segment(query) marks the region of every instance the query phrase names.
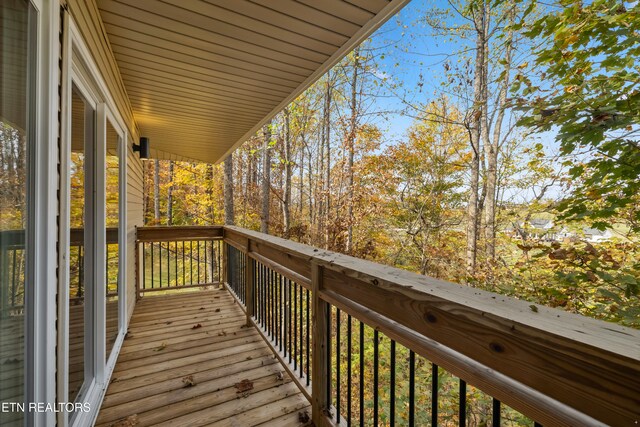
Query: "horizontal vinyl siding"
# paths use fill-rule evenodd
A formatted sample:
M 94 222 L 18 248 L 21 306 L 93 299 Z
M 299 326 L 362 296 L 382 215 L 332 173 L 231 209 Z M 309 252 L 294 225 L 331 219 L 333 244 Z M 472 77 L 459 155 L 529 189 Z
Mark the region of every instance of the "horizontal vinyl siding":
M 136 226 L 142 226 L 144 222 L 143 213 L 143 167 L 142 162 L 137 154 L 132 151 L 131 143 L 127 143 L 127 150 L 128 156 L 127 163 L 128 167 L 127 174 L 127 242 L 128 254 L 126 262 L 127 274 L 127 284 L 128 318 L 132 315 L 136 300 L 135 285 L 135 250 Z

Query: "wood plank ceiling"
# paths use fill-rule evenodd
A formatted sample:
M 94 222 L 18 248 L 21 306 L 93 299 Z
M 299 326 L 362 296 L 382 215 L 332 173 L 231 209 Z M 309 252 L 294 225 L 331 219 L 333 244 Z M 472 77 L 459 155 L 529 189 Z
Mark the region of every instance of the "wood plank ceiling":
M 142 136 L 150 137 L 152 149 L 184 158 L 216 163 L 256 132 L 259 128 L 403 6 L 407 0 L 99 0 L 98 7 Z

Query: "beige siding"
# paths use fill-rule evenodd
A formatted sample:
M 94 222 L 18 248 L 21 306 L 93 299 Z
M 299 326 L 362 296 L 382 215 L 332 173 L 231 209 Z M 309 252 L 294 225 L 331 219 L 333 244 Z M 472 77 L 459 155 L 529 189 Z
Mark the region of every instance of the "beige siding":
M 103 26 L 95 1 L 91 0 L 69 0 L 68 4 L 71 17 L 93 57 L 94 61 L 102 74 L 102 78 L 108 87 L 111 96 L 115 103 L 115 107 L 124 121 L 130 136 L 127 142 L 127 224 L 127 235 L 126 286 L 127 292 L 128 318 L 132 314 L 135 303 L 135 226 L 143 226 L 143 174 L 142 163 L 137 154 L 132 151 L 131 144 L 139 139 L 139 134 L 128 97 L 117 65 Z
M 136 232 L 135 227 L 143 225 L 143 165 L 137 154 L 132 151 L 131 146 L 131 140 L 128 145 L 127 176 L 127 255 L 126 265 L 127 277 L 126 281 L 127 285 L 127 297 L 128 309 L 127 314 L 129 318 L 132 314 L 136 299 L 135 288 L 135 242 Z

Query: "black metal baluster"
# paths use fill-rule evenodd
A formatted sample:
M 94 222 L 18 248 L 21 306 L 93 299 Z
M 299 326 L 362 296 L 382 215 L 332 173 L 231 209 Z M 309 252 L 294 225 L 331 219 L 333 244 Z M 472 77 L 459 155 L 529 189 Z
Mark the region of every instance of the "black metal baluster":
M 174 242 L 175 248 L 175 252 L 174 256 L 175 262 L 175 276 L 176 286 L 179 286 L 178 269 L 178 241 L 176 241 Z
M 185 266 L 185 242 L 183 239 L 182 244 L 182 261 L 183 261 L 182 265 L 183 285 L 186 285 L 186 281 Z
M 309 368 L 310 364 L 310 291 L 306 288 L 306 369 L 307 377 L 306 383 L 308 387 L 310 385 L 311 377 L 311 372 Z
M 17 284 L 16 281 L 16 272 L 17 256 L 18 250 L 13 248 L 12 253 L 12 269 L 11 292 L 11 307 L 15 307 L 16 291 Z
M 341 310 L 338 308 L 336 308 L 336 419 L 339 423 L 340 420 L 341 398 L 340 394 L 341 390 L 340 384 L 341 376 L 341 347 L 340 324 Z
M 347 378 L 347 426 L 351 426 L 352 404 L 352 362 L 352 319 L 350 313 L 347 317 L 347 374 L 346 372 Z
M 377 426 L 378 424 L 378 381 L 379 369 L 378 365 L 379 361 L 379 333 L 377 329 L 374 329 L 373 342 L 374 347 L 373 376 L 373 408 L 374 412 L 373 415 L 374 425 Z
M 190 263 L 190 284 L 193 284 L 193 241 L 190 241 L 190 257 L 189 255 Z
M 154 262 L 154 246 L 153 242 L 150 242 L 151 250 L 151 287 L 153 290 L 154 286 L 155 267 Z
M 146 257 L 145 244 L 143 241 L 142 246 L 142 288 L 144 289 L 146 286 Z
M 203 241 L 204 247 L 204 282 L 202 283 L 209 283 L 208 280 L 208 259 L 207 240 Z
M 197 282 L 198 284 L 202 283 L 201 280 L 201 275 L 200 266 L 201 262 L 200 253 L 200 241 L 196 241 L 197 253 Z
M 291 280 L 287 278 L 287 290 L 288 300 L 287 304 L 288 318 L 288 342 L 287 346 L 288 358 L 288 362 L 291 363 L 292 361 L 292 320 L 291 315 L 292 311 L 291 302 Z
M 326 318 L 327 341 L 325 358 L 326 362 L 327 381 L 326 400 L 331 406 L 331 397 L 332 367 L 331 351 L 332 345 L 331 323 L 331 319 L 332 311 L 331 306 L 329 306 L 329 314 Z
M 167 287 L 171 286 L 170 285 L 170 270 L 171 272 L 170 265 L 171 252 L 170 249 L 170 242 L 167 242 Z
M 364 425 L 364 361 L 364 324 L 360 320 L 359 325 L 360 325 L 359 334 L 359 354 L 360 358 L 359 375 L 359 415 L 360 421 L 359 423 L 361 427 L 365 426 Z
M 303 289 L 301 286 L 299 294 L 299 304 L 300 308 L 299 317 L 300 341 L 300 376 L 302 379 L 303 373 L 304 352 L 303 329 Z
M 298 284 L 294 282 L 293 292 L 294 290 L 293 301 L 294 305 L 293 312 L 293 360 L 294 370 L 297 369 L 298 345 L 297 346 L 298 340 L 298 305 L 297 301 L 298 301 L 297 293 Z
M 286 331 L 286 326 L 283 317 L 283 307 L 284 303 L 283 288 L 284 287 L 283 283 L 283 279 L 282 275 L 278 275 L 278 283 L 279 301 L 279 305 L 278 309 L 279 313 L 278 315 L 279 323 L 278 334 L 279 332 L 279 349 L 282 353 L 283 349 L 283 330 Z
M 415 426 L 415 353 L 410 350 L 409 357 L 409 426 Z
M 431 414 L 432 426 L 438 426 L 438 406 L 439 376 L 439 370 L 438 365 L 432 362 L 432 368 L 431 379 L 432 383 L 431 394 Z
M 466 423 L 466 382 L 460 378 L 459 383 L 459 427 L 465 427 Z
M 539 422 L 534 422 L 534 427 L 543 427 L 542 424 L 538 423 Z
M 393 339 L 390 342 L 390 385 L 389 389 L 390 399 L 390 410 L 389 414 L 390 422 L 390 427 L 395 427 L 395 399 L 396 377 L 396 343 Z
M 492 404 L 492 427 L 500 427 L 501 419 L 501 403 L 498 399 L 494 398 L 493 397 Z

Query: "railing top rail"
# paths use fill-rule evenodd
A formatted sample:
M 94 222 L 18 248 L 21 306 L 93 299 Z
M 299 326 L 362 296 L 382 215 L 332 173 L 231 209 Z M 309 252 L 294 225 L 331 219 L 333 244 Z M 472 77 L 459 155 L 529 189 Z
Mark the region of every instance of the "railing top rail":
M 13 249 L 23 249 L 25 244 L 25 229 L 17 229 L 15 230 L 8 230 L 0 231 L 0 242 L 3 247 Z M 84 228 L 70 228 L 70 246 L 80 246 L 84 245 Z M 106 243 L 118 243 L 118 227 L 108 227 L 105 229 L 106 235 Z
M 149 227 L 137 227 L 136 233 L 138 242 L 153 242 L 201 240 L 210 240 L 221 239 L 223 236 L 223 226 L 151 226 Z
M 311 264 L 320 265 L 324 271 L 320 296 L 330 299 L 333 294 L 389 319 L 401 326 L 460 353 L 487 367 L 598 420 L 632 420 L 639 417 L 640 392 L 637 388 L 637 381 L 640 376 L 640 331 L 465 286 L 423 276 L 417 274 L 244 229 L 224 226 L 225 241 L 245 251 L 268 259 L 306 278 L 311 278 Z

